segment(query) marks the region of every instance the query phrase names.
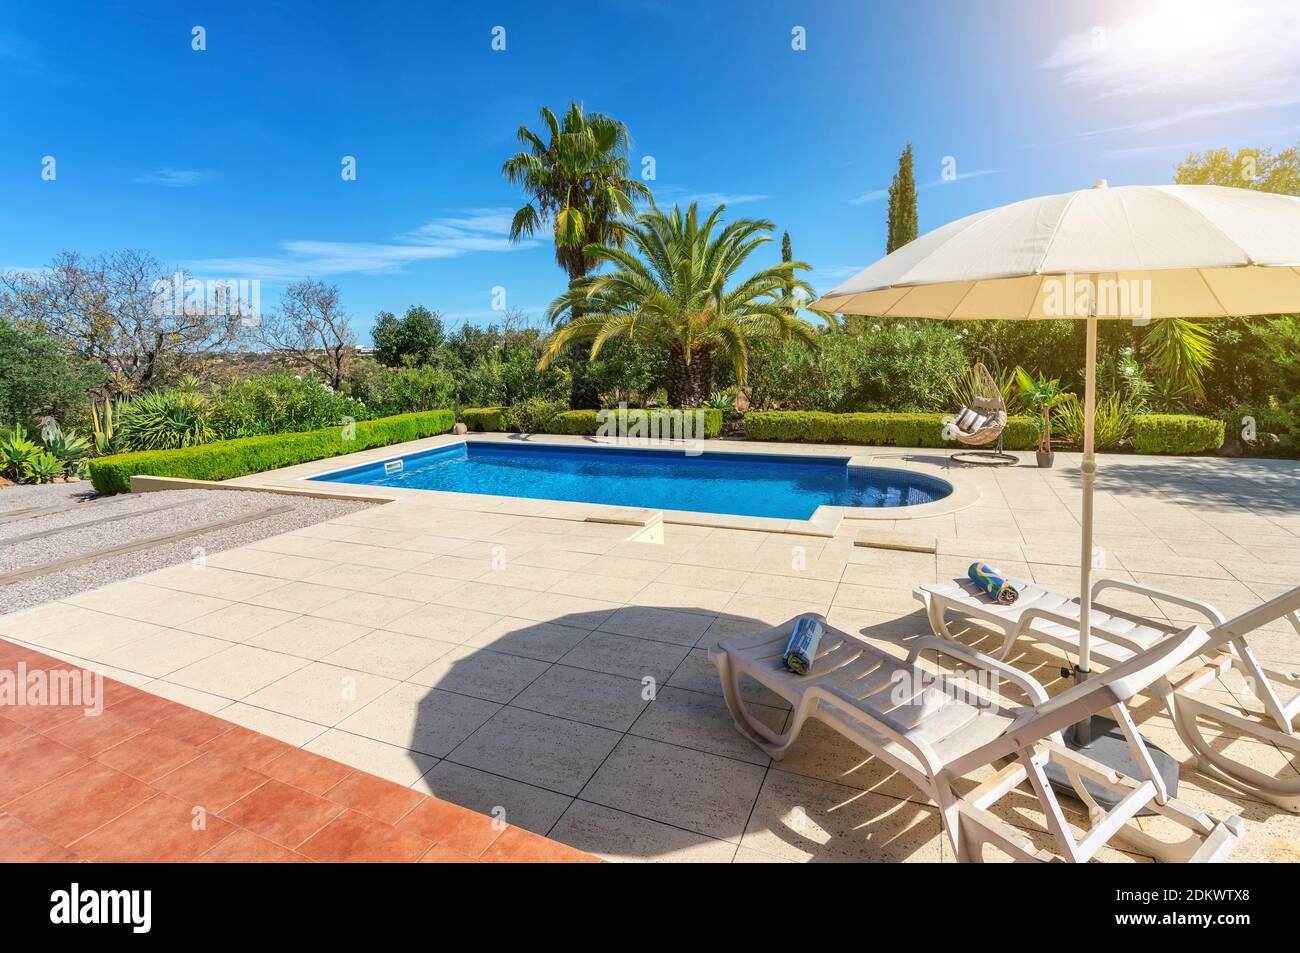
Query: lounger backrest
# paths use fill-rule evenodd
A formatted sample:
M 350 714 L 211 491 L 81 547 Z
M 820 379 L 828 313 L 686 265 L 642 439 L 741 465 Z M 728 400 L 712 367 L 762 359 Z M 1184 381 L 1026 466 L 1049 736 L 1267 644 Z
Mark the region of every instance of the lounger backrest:
M 1211 637 L 1216 640 L 1222 640 L 1224 636 L 1235 637 L 1242 636 L 1262 626 L 1300 610 L 1300 584 L 1253 609 L 1247 611 L 1229 619 L 1211 631 Z

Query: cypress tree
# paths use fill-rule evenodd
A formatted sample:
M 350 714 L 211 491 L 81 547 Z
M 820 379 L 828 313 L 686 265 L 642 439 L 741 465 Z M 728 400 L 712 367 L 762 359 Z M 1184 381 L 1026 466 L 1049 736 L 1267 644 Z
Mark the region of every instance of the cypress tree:
M 787 263 L 793 261 L 792 247 L 789 232 L 785 231 L 782 238 L 781 258 L 783 263 Z M 793 294 L 793 289 L 791 284 L 787 283 L 783 289 L 783 294 L 786 298 Z
M 916 190 L 913 168 L 912 146 L 909 142 L 900 156 L 898 170 L 888 191 L 888 229 L 886 253 L 890 253 L 915 239 L 918 233 L 918 219 Z

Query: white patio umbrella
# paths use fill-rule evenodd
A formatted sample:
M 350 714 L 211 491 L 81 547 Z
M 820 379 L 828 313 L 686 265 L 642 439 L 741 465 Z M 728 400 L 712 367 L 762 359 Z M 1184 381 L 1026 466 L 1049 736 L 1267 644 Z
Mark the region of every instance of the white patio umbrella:
M 1183 185 L 1107 187 L 1102 179 L 1090 189 L 1030 199 L 970 215 L 928 233 L 873 264 L 822 297 L 813 307 L 827 311 L 883 317 L 1036 320 L 1079 318 L 1087 321 L 1085 373 L 1085 431 L 1082 466 L 1079 678 L 1086 678 L 1090 667 L 1090 596 L 1093 541 L 1095 367 L 1098 319 L 1140 321 L 1164 318 L 1211 318 L 1300 312 L 1300 198 L 1227 187 Z

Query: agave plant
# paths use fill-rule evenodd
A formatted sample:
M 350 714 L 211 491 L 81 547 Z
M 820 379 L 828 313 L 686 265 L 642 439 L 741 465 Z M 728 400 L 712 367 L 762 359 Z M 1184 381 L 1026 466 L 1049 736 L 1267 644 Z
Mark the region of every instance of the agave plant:
M 207 400 L 200 394 L 172 391 L 147 393 L 124 402 L 118 407 L 115 437 L 121 448 L 128 450 L 155 450 L 195 446 L 211 440 L 214 432 L 211 424 L 211 409 Z
M 30 482 L 38 484 L 47 483 L 63 475 L 64 471 L 63 463 L 53 454 L 45 451 L 39 451 L 33 455 L 27 463 L 26 474 L 26 479 Z
M 6 476 L 16 481 L 25 479 L 32 461 L 39 451 L 38 445 L 29 439 L 25 430 L 20 424 L 15 424 L 12 433 L 0 433 L 0 475 Z
M 114 401 L 107 397 L 101 402 L 92 400 L 91 407 L 91 413 L 93 428 L 93 439 L 96 452 L 102 455 L 110 453 L 115 449 L 115 428 L 114 419 L 115 407 L 120 406 Z
M 46 451 L 59 461 L 62 471 L 68 476 L 80 474 L 92 450 L 89 440 L 73 431 L 65 433 L 56 429 L 49 439 L 45 440 Z

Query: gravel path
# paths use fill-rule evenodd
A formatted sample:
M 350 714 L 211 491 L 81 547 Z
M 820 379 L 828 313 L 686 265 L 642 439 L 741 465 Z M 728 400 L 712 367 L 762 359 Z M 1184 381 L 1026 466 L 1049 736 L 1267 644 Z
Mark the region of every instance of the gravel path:
M 258 492 L 180 490 L 95 498 L 88 482 L 4 488 L 0 493 L 0 521 L 21 509 L 72 504 L 68 510 L 0 522 L 0 575 L 15 572 L 94 552 L 286 505 L 293 509 L 232 527 L 211 531 L 134 552 L 102 558 L 90 563 L 0 586 L 0 613 L 12 612 L 191 560 L 196 547 L 210 554 L 331 519 L 373 504 Z M 17 538 L 63 527 L 70 528 L 41 538 L 12 542 Z M 128 517 L 101 525 L 79 526 L 75 524 L 120 516 Z

